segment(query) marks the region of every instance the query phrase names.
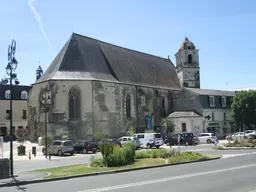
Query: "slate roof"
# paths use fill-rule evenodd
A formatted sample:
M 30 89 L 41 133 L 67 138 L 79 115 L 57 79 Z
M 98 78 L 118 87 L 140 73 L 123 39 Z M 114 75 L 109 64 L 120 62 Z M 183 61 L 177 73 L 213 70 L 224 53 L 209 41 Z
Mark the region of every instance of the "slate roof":
M 117 46 L 94 39 L 73 33 L 72 35 L 43 75 L 36 83 L 37 83 L 52 79 L 59 80 L 96 80 L 125 83 L 136 85 L 170 89 L 181 89 L 180 83 L 173 63 L 168 59 L 163 58 L 140 52 Z
M 172 113 L 167 117 L 170 118 L 176 118 L 191 117 L 200 117 L 202 116 L 192 111 L 176 111 Z
M 233 91 L 217 90 L 207 89 L 191 88 L 184 88 L 194 92 L 195 93 L 199 95 L 217 96 L 229 96 L 233 97 L 235 96 L 235 92 Z
M 12 96 L 13 100 L 24 100 L 22 99 L 21 98 L 21 93 L 22 91 L 26 91 L 28 94 L 29 92 L 32 87 L 33 86 L 21 85 L 13 85 L 12 90 Z M 3 84 L 5 85 L 0 85 L 0 100 L 8 100 L 5 97 L 5 91 L 10 90 L 10 85 Z

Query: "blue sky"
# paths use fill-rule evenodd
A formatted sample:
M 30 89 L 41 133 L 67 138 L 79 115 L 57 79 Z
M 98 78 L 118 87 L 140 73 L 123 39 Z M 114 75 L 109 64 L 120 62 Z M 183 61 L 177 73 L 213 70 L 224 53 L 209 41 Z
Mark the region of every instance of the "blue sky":
M 250 0 L 173 0 L 71 0 L 36 0 L 33 5 L 41 16 L 44 30 L 50 42 L 51 47 L 40 29 L 39 25 L 29 6 L 27 0 L 10 0 L 6 1 L 0 0 L 0 62 L 1 66 L 0 77 L 4 77 L 7 60 L 7 49 L 13 38 L 17 41 L 16 57 L 19 63 L 17 70 L 21 84 L 30 84 L 34 82 L 36 77 L 35 71 L 40 64 L 45 71 L 61 48 L 73 32 L 129 48 L 167 58 L 168 54 L 175 65 L 174 55 L 184 39 L 185 34 L 200 50 L 201 87 L 204 88 L 230 90 L 237 88 L 256 86 L 255 74 L 256 70 L 256 9 L 256 0 Z

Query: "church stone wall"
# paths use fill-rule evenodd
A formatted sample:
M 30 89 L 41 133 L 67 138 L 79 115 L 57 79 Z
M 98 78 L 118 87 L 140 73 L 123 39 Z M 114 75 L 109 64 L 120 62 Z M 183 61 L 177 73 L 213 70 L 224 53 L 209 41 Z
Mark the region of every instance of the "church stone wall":
M 58 136 L 65 135 L 70 135 L 71 138 L 75 138 L 81 135 L 86 135 L 92 133 L 92 124 L 93 126 L 92 117 L 92 86 L 91 81 L 49 81 L 50 95 L 49 108 L 46 113 L 46 119 L 45 114 L 44 103 L 40 101 L 43 94 L 44 96 L 44 88 L 46 84 L 44 83 L 34 84 L 29 94 L 28 103 L 28 128 L 29 132 L 30 140 L 36 141 L 40 136 L 44 136 L 45 128 L 45 122 L 47 122 L 47 129 L 48 135 Z M 80 88 L 81 92 L 81 120 L 75 121 L 70 121 L 68 117 L 69 117 L 68 110 L 69 90 L 74 86 Z
M 166 114 L 170 113 L 172 97 L 170 99 L 170 91 L 130 85 L 107 82 L 95 81 L 52 81 L 48 83 L 50 86 L 50 93 L 49 108 L 47 111 L 46 116 L 48 135 L 57 136 L 68 135 L 72 139 L 88 139 L 92 138 L 93 134 L 97 132 L 104 132 L 114 137 L 118 137 L 122 135 L 127 134 L 129 130 L 135 130 L 139 132 L 143 132 L 146 125 L 145 116 L 149 114 L 152 118 L 152 126 L 161 126 L 163 117 L 162 114 L 161 102 L 159 98 L 164 98 Z M 30 138 L 30 140 L 36 141 L 40 136 L 44 136 L 45 126 L 45 112 L 43 103 L 41 102 L 41 98 L 44 92 L 45 83 L 34 84 L 29 94 L 28 105 L 28 127 Z M 81 91 L 81 120 L 69 120 L 69 91 L 74 86 L 78 87 Z M 131 118 L 126 118 L 126 97 L 128 93 L 131 98 Z
M 199 98 L 197 94 L 193 93 L 193 92 L 186 89 L 183 89 L 182 91 L 174 93 L 173 102 L 174 111 L 194 111 L 200 114 L 203 114 L 203 109 L 201 106 Z

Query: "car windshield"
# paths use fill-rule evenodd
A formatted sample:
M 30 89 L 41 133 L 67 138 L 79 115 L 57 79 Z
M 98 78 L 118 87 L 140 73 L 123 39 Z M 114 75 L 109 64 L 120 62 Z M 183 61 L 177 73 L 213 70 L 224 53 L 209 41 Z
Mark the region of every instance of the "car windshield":
M 155 138 L 161 138 L 161 134 L 154 134 Z
M 62 144 L 65 146 L 72 146 L 74 144 L 70 141 L 67 141 Z

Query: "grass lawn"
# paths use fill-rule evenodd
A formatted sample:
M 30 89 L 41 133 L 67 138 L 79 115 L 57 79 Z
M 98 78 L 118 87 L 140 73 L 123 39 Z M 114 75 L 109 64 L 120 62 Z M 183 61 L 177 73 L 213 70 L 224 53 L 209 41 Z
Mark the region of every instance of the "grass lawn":
M 68 166 L 53 168 L 37 170 L 33 171 L 36 172 L 46 172 L 50 173 L 50 175 L 44 178 L 52 178 L 68 176 L 75 175 L 90 173 L 101 172 L 106 171 L 119 170 L 124 169 L 141 167 L 157 165 L 166 164 L 165 159 L 159 158 L 150 158 L 148 159 L 142 159 L 134 160 L 136 161 L 132 164 L 124 166 L 118 167 L 89 167 L 89 165 L 88 164 L 84 164 Z

